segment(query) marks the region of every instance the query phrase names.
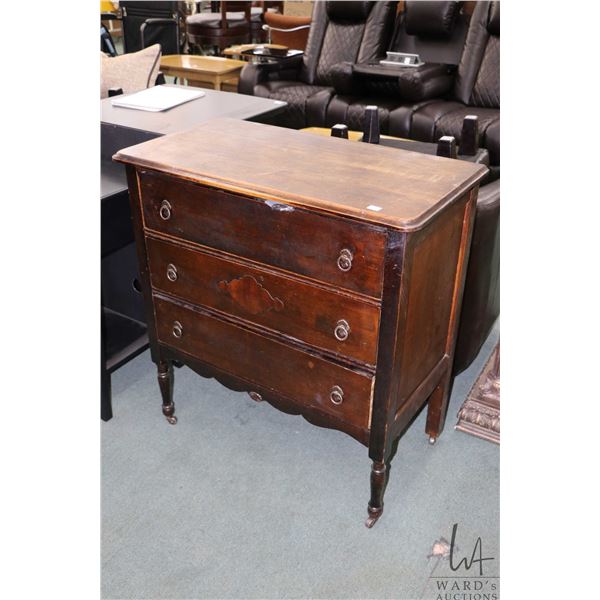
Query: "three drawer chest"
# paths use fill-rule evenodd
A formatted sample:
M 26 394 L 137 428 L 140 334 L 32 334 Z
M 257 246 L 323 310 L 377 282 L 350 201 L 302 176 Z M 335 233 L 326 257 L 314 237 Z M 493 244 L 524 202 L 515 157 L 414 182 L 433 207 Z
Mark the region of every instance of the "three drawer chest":
M 291 130 L 232 119 L 216 119 L 188 131 L 159 138 L 119 151 L 114 159 L 126 165 L 152 359 L 157 365 L 163 412 L 170 423 L 176 423 L 173 395 L 173 362 L 177 360 L 200 374 L 291 414 L 299 414 L 315 425 L 342 430 L 366 446 L 372 461 L 367 526 L 372 527 L 382 513 L 387 470 L 394 443 L 421 407 L 428 402 L 426 432 L 433 443 L 443 429 L 449 392 L 453 354 L 478 187 L 487 169 L 480 165 L 335 138 L 325 138 Z

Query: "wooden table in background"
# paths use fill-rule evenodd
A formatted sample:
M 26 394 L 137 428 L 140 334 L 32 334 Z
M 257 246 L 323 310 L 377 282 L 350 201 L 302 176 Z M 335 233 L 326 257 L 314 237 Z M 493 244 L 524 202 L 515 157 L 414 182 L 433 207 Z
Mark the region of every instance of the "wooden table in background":
M 247 44 L 235 45 L 225 49 L 221 52 L 224 56 L 238 59 L 246 62 L 250 61 L 252 57 L 248 55 L 244 55 L 241 53 L 247 50 L 252 50 L 261 47 L 267 48 L 284 49 L 288 47 L 276 44 L 255 43 L 253 44 Z
M 319 127 L 309 127 L 301 129 L 302 133 L 303 132 L 326 137 L 331 137 L 331 128 Z M 363 133 L 362 131 L 358 131 L 348 130 L 348 139 L 351 141 L 359 141 L 362 139 Z M 408 141 L 412 141 L 405 138 L 400 138 L 392 136 L 384 135 L 379 136 L 383 139 L 388 139 L 392 140 L 394 139 Z
M 224 82 L 237 90 L 237 83 L 241 69 L 247 62 L 220 57 L 187 55 L 166 55 L 161 57 L 160 70 L 166 75 L 184 79 L 192 86 L 203 87 L 211 86 L 214 90 L 221 90 Z

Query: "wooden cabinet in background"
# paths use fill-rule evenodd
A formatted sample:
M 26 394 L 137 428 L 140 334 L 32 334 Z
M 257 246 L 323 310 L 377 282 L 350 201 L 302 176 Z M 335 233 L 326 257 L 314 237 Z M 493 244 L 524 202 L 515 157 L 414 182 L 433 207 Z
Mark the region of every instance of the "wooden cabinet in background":
M 152 360 L 157 364 L 165 417 L 175 424 L 172 361 L 180 361 L 202 375 L 213 377 L 234 390 L 249 392 L 253 400 L 266 400 L 279 409 L 304 416 L 310 423 L 343 431 L 367 446 L 372 463 L 368 527 L 381 516 L 387 468 L 394 442 L 425 402 L 429 401 L 426 431 L 433 443 L 442 430 L 446 413 L 452 361 L 478 184 L 486 171 L 483 166 L 368 144 L 348 144 L 345 140 L 312 136 L 286 129 L 228 119 L 216 119 L 189 131 L 168 136 L 120 151 L 115 160 L 126 163 L 143 290 L 146 304 Z

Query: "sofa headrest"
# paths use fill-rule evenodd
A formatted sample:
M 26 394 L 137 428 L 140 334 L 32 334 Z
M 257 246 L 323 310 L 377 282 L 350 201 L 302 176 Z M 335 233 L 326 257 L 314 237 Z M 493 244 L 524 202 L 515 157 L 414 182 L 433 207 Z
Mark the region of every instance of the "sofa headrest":
M 347 1 L 326 1 L 326 7 L 327 15 L 330 20 L 336 22 L 359 22 L 366 21 L 373 5 L 373 1 Z
M 457 16 L 459 12 L 459 3 L 456 1 L 429 1 L 415 0 L 411 1 L 407 0 L 405 3 L 405 29 L 408 34 L 426 37 L 447 37 L 452 31 Z
M 500 1 L 496 1 L 492 3 L 490 9 L 488 22 L 487 27 L 488 32 L 492 35 L 496 36 L 500 36 Z

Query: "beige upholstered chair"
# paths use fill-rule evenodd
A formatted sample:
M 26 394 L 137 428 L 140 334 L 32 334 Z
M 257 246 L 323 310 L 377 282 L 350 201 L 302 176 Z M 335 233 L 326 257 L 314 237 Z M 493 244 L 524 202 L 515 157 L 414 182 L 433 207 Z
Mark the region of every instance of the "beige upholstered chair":
M 155 85 L 160 65 L 161 47 L 158 43 L 138 52 L 111 57 L 101 53 L 101 83 L 100 90 L 102 99 L 108 97 L 108 90 L 112 88 L 121 88 L 124 94 L 134 93 Z

